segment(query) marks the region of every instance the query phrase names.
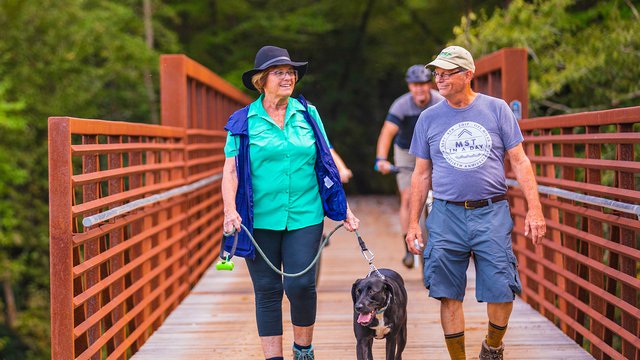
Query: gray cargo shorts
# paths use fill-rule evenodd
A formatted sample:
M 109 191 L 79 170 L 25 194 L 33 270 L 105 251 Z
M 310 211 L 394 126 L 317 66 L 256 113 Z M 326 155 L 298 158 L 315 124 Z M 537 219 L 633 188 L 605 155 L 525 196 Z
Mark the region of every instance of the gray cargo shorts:
M 414 155 L 409 154 L 409 150 L 400 148 L 398 145 L 394 144 L 394 162 L 395 166 L 403 168 L 408 168 L 414 169 L 415 167 L 416 159 Z M 398 186 L 398 188 L 401 192 L 406 189 L 409 189 L 411 184 L 411 179 L 413 171 L 407 171 L 403 169 L 402 171 L 396 174 L 396 178 Z

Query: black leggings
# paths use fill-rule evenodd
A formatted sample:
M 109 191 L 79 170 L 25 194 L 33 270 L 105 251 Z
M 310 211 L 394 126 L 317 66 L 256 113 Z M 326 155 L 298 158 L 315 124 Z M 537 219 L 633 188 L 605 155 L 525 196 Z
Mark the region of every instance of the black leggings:
M 304 274 L 297 277 L 284 277 L 274 271 L 264 260 L 257 250 L 255 260 L 245 259 L 254 287 L 256 310 L 256 317 L 259 336 L 278 336 L 283 334 L 282 317 L 282 309 L 283 289 L 290 301 L 291 320 L 293 325 L 304 327 L 315 324 L 317 300 L 315 277 L 316 266 Z M 297 273 L 305 269 L 311 262 L 317 253 L 323 229 L 323 223 L 291 231 L 287 230 L 278 231 L 261 229 L 254 229 L 253 235 L 261 249 L 276 268 L 280 268 L 286 273 Z

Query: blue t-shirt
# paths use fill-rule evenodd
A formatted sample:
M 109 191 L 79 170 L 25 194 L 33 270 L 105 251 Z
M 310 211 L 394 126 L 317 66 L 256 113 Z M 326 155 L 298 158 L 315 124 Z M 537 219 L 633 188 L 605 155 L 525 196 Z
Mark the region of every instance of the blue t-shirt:
M 414 128 L 419 116 L 423 110 L 436 104 L 444 99 L 436 90 L 431 89 L 430 91 L 431 99 L 425 107 L 419 107 L 415 102 L 410 92 L 404 94 L 396 99 L 391 106 L 387 115 L 386 120 L 397 125 L 399 130 L 395 138 L 394 143 L 403 149 L 409 149 L 414 131 Z
M 523 142 L 523 137 L 515 117 L 505 101 L 478 93 L 473 102 L 464 108 L 453 108 L 445 100 L 424 111 L 418 119 L 409 152 L 419 158 L 431 160 L 433 168 L 432 179 L 432 190 L 435 198 L 451 201 L 480 200 L 506 193 L 507 187 L 505 182 L 504 165 L 505 152 Z

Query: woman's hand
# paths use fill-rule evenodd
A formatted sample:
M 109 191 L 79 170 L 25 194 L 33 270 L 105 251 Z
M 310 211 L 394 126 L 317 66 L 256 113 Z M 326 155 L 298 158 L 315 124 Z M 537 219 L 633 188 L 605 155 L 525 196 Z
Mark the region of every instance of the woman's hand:
M 348 183 L 350 179 L 353 175 L 352 171 L 348 168 L 343 168 L 345 169 L 339 169 L 339 173 L 340 177 L 342 183 Z
M 343 223 L 346 230 L 351 231 L 351 232 L 356 230 L 359 228 L 359 224 L 360 220 L 352 213 L 350 209 L 347 209 L 347 214 L 346 218 Z
M 235 209 L 231 210 L 225 209 L 224 213 L 223 230 L 224 234 L 231 234 L 236 231 L 240 231 L 241 229 L 240 225 L 242 220 L 239 214 Z

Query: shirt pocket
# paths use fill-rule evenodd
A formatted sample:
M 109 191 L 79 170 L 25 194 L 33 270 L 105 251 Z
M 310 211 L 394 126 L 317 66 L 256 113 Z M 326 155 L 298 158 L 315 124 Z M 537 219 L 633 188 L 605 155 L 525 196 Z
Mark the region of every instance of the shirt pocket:
M 273 132 L 275 126 L 270 126 L 270 124 L 260 124 L 254 128 L 250 129 L 249 136 L 250 144 L 257 147 L 264 147 L 273 146 L 274 142 L 277 138 Z
M 292 144 L 296 146 L 307 147 L 313 147 L 316 141 L 314 133 L 312 128 L 304 119 L 296 121 L 291 124 L 291 130 L 289 134 L 289 140 Z

